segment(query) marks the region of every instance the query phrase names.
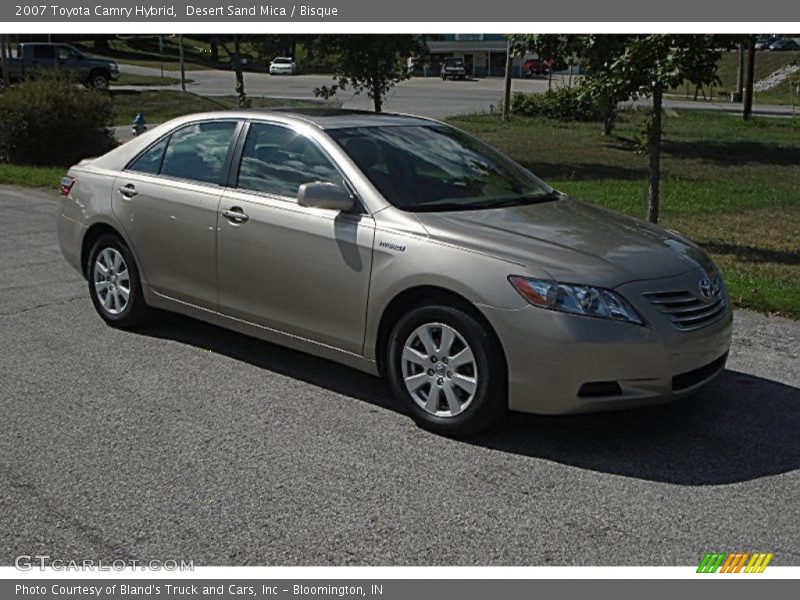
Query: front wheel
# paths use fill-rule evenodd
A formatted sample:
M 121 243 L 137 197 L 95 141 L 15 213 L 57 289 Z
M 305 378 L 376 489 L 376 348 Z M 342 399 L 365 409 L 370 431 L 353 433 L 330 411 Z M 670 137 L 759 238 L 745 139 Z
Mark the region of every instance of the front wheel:
M 102 73 L 93 73 L 90 79 L 90 86 L 94 89 L 104 91 L 109 89 L 110 79 L 106 74 Z
M 93 246 L 88 258 L 87 273 L 90 296 L 96 310 L 106 323 L 114 327 L 129 328 L 142 324 L 150 314 L 144 301 L 140 279 L 133 256 L 127 246 L 117 236 L 108 234 L 100 237 Z
M 466 436 L 490 427 L 504 414 L 506 405 L 506 380 L 504 359 L 497 340 L 484 324 L 463 310 L 445 304 L 416 307 L 400 319 L 392 332 L 389 343 L 388 364 L 389 378 L 394 395 L 408 408 L 411 415 L 420 426 L 440 434 L 456 437 Z

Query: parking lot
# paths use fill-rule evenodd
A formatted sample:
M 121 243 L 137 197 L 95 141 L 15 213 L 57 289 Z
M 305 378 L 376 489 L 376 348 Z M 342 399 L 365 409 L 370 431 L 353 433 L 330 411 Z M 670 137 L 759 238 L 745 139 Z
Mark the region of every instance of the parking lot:
M 19 554 L 45 554 L 61 559 L 117 558 L 194 560 L 196 565 L 355 564 L 692 565 L 711 550 L 775 552 L 774 565 L 800 565 L 800 323 L 738 310 L 728 371 L 700 397 L 664 407 L 623 413 L 563 418 L 512 415 L 497 429 L 467 441 L 453 441 L 421 431 L 396 407 L 384 382 L 344 367 L 167 313 L 145 329 L 129 333 L 107 328 L 93 310 L 84 281 L 62 260 L 55 236 L 55 193 L 0 186 L 0 449 L 0 564 L 11 564 Z

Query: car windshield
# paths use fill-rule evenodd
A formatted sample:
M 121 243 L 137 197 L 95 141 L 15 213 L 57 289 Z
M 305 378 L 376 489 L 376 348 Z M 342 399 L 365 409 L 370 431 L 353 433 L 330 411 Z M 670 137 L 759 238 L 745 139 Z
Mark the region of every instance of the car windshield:
M 447 58 L 446 57 L 445 62 L 447 66 L 453 66 L 457 67 L 459 66 L 463 66 L 463 60 L 461 59 L 451 58 Z
M 456 129 L 443 125 L 417 126 L 365 127 L 334 129 L 328 132 L 387 200 L 400 209 L 414 212 L 433 211 L 473 210 L 528 204 L 557 199 L 559 195 L 529 172 L 480 141 Z
M 289 64 L 292 62 L 290 58 L 275 58 L 273 62 L 279 64 Z

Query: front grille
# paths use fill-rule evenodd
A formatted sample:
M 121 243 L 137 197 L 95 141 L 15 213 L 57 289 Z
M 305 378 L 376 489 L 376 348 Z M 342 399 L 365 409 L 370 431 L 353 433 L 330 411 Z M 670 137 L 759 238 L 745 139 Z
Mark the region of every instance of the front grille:
M 689 331 L 702 328 L 716 321 L 726 313 L 727 301 L 722 283 L 717 279 L 712 289 L 711 295 L 707 300 L 689 290 L 676 290 L 647 292 L 642 295 L 655 306 L 661 313 L 665 315 L 678 330 Z
M 676 375 L 672 379 L 672 387 L 673 391 L 679 391 L 693 386 L 699 384 L 713 375 L 725 365 L 727 357 L 727 352 L 724 355 L 712 362 L 704 366 L 694 370 Z

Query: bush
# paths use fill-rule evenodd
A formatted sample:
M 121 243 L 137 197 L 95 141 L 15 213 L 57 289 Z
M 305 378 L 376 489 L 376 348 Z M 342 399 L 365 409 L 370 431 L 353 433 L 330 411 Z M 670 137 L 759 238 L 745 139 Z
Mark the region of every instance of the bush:
M 112 122 L 112 102 L 108 95 L 97 91 L 83 89 L 63 74 L 56 72 L 46 72 L 36 79 L 25 81 L 7 90 L 0 97 L 0 161 L 21 164 L 57 166 L 68 166 L 84 158 L 105 153 L 116 144 L 109 128 Z
M 598 121 L 602 119 L 603 114 L 599 105 L 591 100 L 583 97 L 577 87 L 568 88 L 563 87 L 544 93 L 532 93 L 528 94 L 520 92 L 513 93 L 510 108 L 513 113 L 528 116 L 543 116 L 549 118 L 570 121 Z

